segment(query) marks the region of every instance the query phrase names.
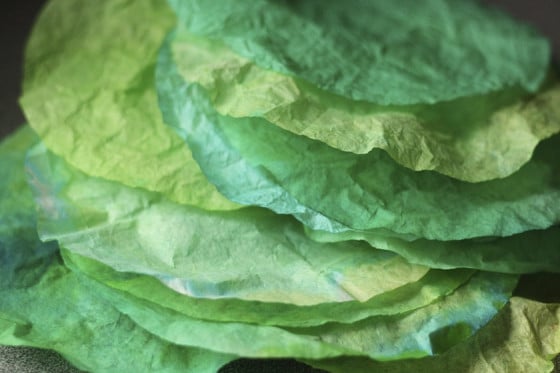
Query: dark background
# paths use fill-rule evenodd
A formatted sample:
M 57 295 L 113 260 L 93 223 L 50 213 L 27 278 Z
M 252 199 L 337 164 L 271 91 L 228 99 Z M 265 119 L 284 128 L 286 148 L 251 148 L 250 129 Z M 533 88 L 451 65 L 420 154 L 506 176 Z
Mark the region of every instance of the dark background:
M 23 47 L 35 18 L 45 0 L 7 0 L 0 5 L 0 139 L 26 121 L 17 104 L 21 90 Z M 555 61 L 560 61 L 560 0 L 483 0 L 482 2 L 501 8 L 519 19 L 531 24 L 552 41 Z M 57 355 L 50 352 L 24 348 L 0 347 L 0 373 L 41 373 L 57 373 L 76 372 Z M 543 301 L 560 302 L 560 276 L 545 274 L 524 276 L 515 294 Z M 220 373 L 273 373 L 288 372 L 293 373 L 316 372 L 292 361 L 265 361 L 241 360 L 222 369 Z M 560 363 L 555 371 L 560 373 Z M 91 1 L 106 1 L 104 0 L 87 0 Z

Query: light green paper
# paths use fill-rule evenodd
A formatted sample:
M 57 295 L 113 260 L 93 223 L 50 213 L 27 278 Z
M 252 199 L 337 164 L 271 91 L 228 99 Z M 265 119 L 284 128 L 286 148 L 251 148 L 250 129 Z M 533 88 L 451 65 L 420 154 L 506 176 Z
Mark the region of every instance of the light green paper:
M 320 361 L 305 361 L 309 364 L 333 373 L 369 373 L 374 372 L 397 373 L 424 372 L 454 372 L 460 367 L 462 373 L 500 373 L 521 372 L 550 373 L 553 369 L 552 358 L 560 352 L 560 304 L 546 304 L 522 298 L 514 297 L 506 307 L 471 339 L 451 349 L 441 356 L 381 363 L 361 358 L 344 358 Z
M 27 161 L 32 185 L 39 209 L 39 235 L 44 240 L 57 240 L 61 246 L 81 255 L 98 260 L 118 270 L 153 275 L 178 292 L 201 298 L 233 298 L 304 305 L 334 302 L 363 301 L 421 279 L 429 271 L 428 267 L 412 265 L 393 253 L 372 249 L 366 243 L 350 242 L 323 244 L 307 238 L 298 222 L 287 216 L 278 216 L 264 209 L 250 208 L 226 212 L 213 212 L 174 203 L 157 194 L 88 176 L 69 166 L 61 159 L 40 146 L 30 151 Z
M 537 272 L 560 272 L 560 227 L 554 226 L 544 230 L 533 230 L 507 237 L 493 237 L 454 241 L 439 241 L 420 239 L 409 241 L 397 238 L 366 232 L 349 231 L 340 233 L 306 230 L 309 237 L 319 242 L 336 242 L 350 240 L 364 240 L 377 249 L 389 250 L 398 254 L 410 262 L 434 268 L 446 269 L 457 268 L 468 268 L 496 272 L 517 274 Z
M 52 242 L 42 243 L 37 236 L 35 216 L 31 191 L 27 188 L 23 165 L 26 149 L 36 143 L 38 137 L 27 127 L 23 127 L 13 135 L 0 143 L 0 329 L 0 344 L 37 347 L 56 350 L 78 368 L 92 372 L 141 372 L 147 370 L 160 372 L 213 373 L 221 366 L 235 358 L 231 356 L 175 346 L 152 335 L 137 325 L 127 316 L 119 312 L 110 304 L 100 298 L 90 286 L 93 282 L 75 275 L 62 265 L 56 244 Z
M 27 126 L 23 126 L 0 143 L 0 180 L 3 182 L 0 185 L 0 213 L 3 217 L 0 221 L 0 234 L 7 236 L 15 229 L 20 226 L 25 230 L 29 225 L 29 220 L 34 220 L 33 213 L 35 209 L 31 192 L 27 186 L 27 182 L 24 176 L 23 171 L 25 155 L 25 151 L 34 144 L 38 142 L 38 139 L 34 132 Z M 13 198 L 17 196 L 20 198 Z
M 397 316 L 370 318 L 347 325 L 334 323 L 301 330 L 299 332 L 316 335 L 319 340 L 340 345 L 353 351 L 357 351 L 377 360 L 395 360 L 433 355 L 442 353 L 458 343 L 462 343 L 473 335 L 477 330 L 485 325 L 506 303 L 517 282 L 516 276 L 479 272 L 452 294 L 439 301 L 411 313 Z
M 243 355 L 267 357 L 272 356 L 311 358 L 340 356 L 345 350 L 302 336 L 298 336 L 278 328 L 236 323 L 219 323 L 191 319 L 156 305 L 149 306 L 141 300 L 125 296 L 66 268 L 61 264 L 57 246 L 52 242 L 43 245 L 34 233 L 35 225 L 33 210 L 25 210 L 24 231 L 19 227 L 1 234 L 0 257 L 5 258 L 0 263 L 0 319 L 10 327 L 2 329 L 2 343 L 48 348 L 56 350 L 80 368 L 95 372 L 139 372 L 146 371 L 211 373 L 230 360 L 234 356 L 193 348 L 184 348 L 165 341 L 155 336 L 160 334 L 188 347 L 204 346 Z M 21 193 L 9 197 L 24 202 L 13 206 L 29 205 L 30 194 Z M 18 172 L 11 179 L 24 180 L 23 167 L 11 167 Z M 16 210 L 1 210 L 1 216 L 20 213 Z M 2 183 L 0 188 L 3 192 L 12 186 Z M 5 149 L 0 148 L 0 159 L 4 161 Z M 134 321 L 136 317 L 143 323 L 141 328 Z M 145 330 L 155 327 L 155 335 Z M 20 152 L 18 162 L 24 159 Z M 223 335 L 228 338 L 216 338 Z M 37 141 L 33 134 L 32 141 Z
M 162 123 L 154 87 L 153 71 L 157 52 L 166 32 L 174 24 L 174 18 L 164 0 L 133 1 L 118 0 L 77 3 L 73 0 L 53 0 L 44 9 L 35 25 L 26 49 L 25 75 L 21 105 L 29 122 L 50 149 L 84 172 L 128 185 L 162 193 L 175 201 L 215 210 L 230 210 L 238 207 L 223 197 L 207 182 L 184 143 Z
M 365 302 L 330 303 L 312 306 L 297 306 L 289 304 L 243 301 L 234 299 L 210 299 L 192 298 L 176 292 L 166 287 L 158 280 L 150 276 L 118 272 L 101 263 L 73 253 L 65 249 L 63 253 L 65 264 L 110 287 L 130 294 L 135 297 L 155 304 L 159 304 L 192 318 L 225 322 L 240 322 L 267 325 L 299 327 L 315 326 L 329 322 L 351 323 L 372 316 L 401 314 L 430 304 L 449 294 L 470 278 L 473 272 L 464 270 L 446 271 L 431 271 L 420 280 L 375 297 Z
M 342 347 L 322 341 L 307 335 L 298 335 L 277 327 L 231 322 L 216 322 L 193 319 L 161 305 L 144 301 L 122 292 L 97 283 L 94 288 L 96 295 L 104 299 L 130 318 L 137 324 L 149 332 L 175 345 L 200 348 L 211 351 L 245 357 L 266 358 L 285 358 L 294 357 L 316 359 L 357 354 Z
M 358 155 L 337 150 L 317 141 L 285 131 L 260 118 L 235 118 L 220 116 L 213 108 L 205 91 L 198 85 L 184 81 L 177 72 L 171 56 L 168 41 L 162 48 L 156 72 L 160 103 L 165 119 L 186 141 L 207 177 L 228 198 L 242 204 L 263 206 L 281 214 L 292 214 L 311 229 L 335 232 L 354 230 L 395 236 L 408 239 L 457 240 L 476 237 L 507 236 L 530 230 L 547 228 L 560 222 L 560 171 L 557 163 L 560 135 L 544 141 L 537 149 L 531 161 L 510 177 L 476 184 L 464 182 L 432 172 L 416 172 L 397 165 L 384 151 L 374 150 L 365 155 Z
M 495 10 L 487 9 L 473 1 L 457 0 L 432 0 L 428 1 L 400 0 L 396 2 L 363 0 L 344 2 L 336 0 L 318 1 L 228 0 L 217 2 L 202 0 L 169 0 L 181 23 L 191 32 L 197 35 L 222 41 L 234 51 L 264 68 L 301 78 L 318 87 L 355 100 L 364 100 L 385 105 L 394 104 L 432 103 L 491 92 L 518 85 L 535 92 L 546 74 L 550 56 L 550 48 L 546 40 L 528 27 Z
M 317 359 L 349 354 L 347 350 L 304 336 L 299 336 L 278 328 L 238 323 L 224 323 L 196 320 L 177 313 L 158 305 L 148 303 L 101 285 L 78 273 L 72 272 L 62 265 L 55 242 L 41 243 L 36 235 L 33 209 L 21 211 L 1 210 L 1 216 L 23 215 L 21 226 L 2 225 L 0 255 L 3 259 L 0 265 L 0 318 L 7 327 L 2 332 L 2 343 L 55 349 L 81 369 L 100 372 L 112 371 L 127 372 L 148 370 L 168 372 L 213 372 L 237 355 L 260 357 L 295 357 Z M 10 159 L 8 164 L 14 172 L 9 180 L 24 181 L 23 167 L 14 167 Z M 13 141 L 16 149 L 30 133 L 30 143 L 36 141 L 36 136 L 29 129 Z M 13 206 L 24 206 L 30 203 L 30 194 L 20 193 L 9 197 L 24 202 Z M 0 187 L 3 192 L 13 185 L 3 183 Z M 5 149 L 0 148 L 0 159 L 4 161 Z M 22 166 L 23 154 L 21 150 L 17 162 Z M 201 350 L 196 347 L 202 347 L 222 353 Z M 8 145 L 8 155 L 14 153 Z M 224 334 L 229 338 L 215 338 Z M 195 348 L 186 349 L 176 344 Z M 2 193 L 3 199 L 8 196 Z
M 396 162 L 414 170 L 433 170 L 465 181 L 476 182 L 505 177 L 516 171 L 529 160 L 538 142 L 560 131 L 560 85 L 555 85 L 533 97 L 527 97 L 518 89 L 510 89 L 491 94 L 464 98 L 432 105 L 384 106 L 363 102 L 358 102 L 320 90 L 290 76 L 263 69 L 250 61 L 234 53 L 219 42 L 194 36 L 179 27 L 171 46 L 177 69 L 186 81 L 200 84 L 206 91 L 216 111 L 225 116 L 242 117 L 260 117 L 293 133 L 321 141 L 337 149 L 363 155 L 376 148 L 384 149 Z
M 437 354 L 464 340 L 455 338 L 434 338 L 435 334 L 444 332 L 457 325 L 468 325 L 468 329 L 463 331 L 461 337 L 467 338 L 494 316 L 497 310 L 505 304 L 516 282 L 516 276 L 502 275 L 481 272 L 452 294 L 433 304 L 404 315 L 374 317 L 350 324 L 329 324 L 312 328 L 284 328 L 238 323 L 216 323 L 189 318 L 162 305 L 143 301 L 128 294 L 105 286 L 99 286 L 97 294 L 107 299 L 122 312 L 128 315 L 137 323 L 150 332 L 175 344 L 198 347 L 248 357 L 287 357 L 317 359 L 339 356 L 367 356 L 385 360 Z M 215 338 L 219 334 L 228 338 Z
M 175 307 L 149 301 L 149 297 L 137 298 L 130 293 L 108 285 L 99 285 L 94 292 L 108 301 L 148 331 L 174 344 L 203 348 L 222 353 L 253 357 L 292 357 L 308 359 L 316 359 L 346 355 L 364 355 L 381 359 L 392 359 L 433 354 L 463 340 L 434 340 L 433 334 L 442 329 L 446 330 L 454 325 L 467 323 L 469 327 L 461 336 L 468 336 L 484 324 L 507 299 L 516 282 L 516 277 L 486 273 L 481 273 L 451 294 L 428 305 L 403 315 L 370 317 L 352 324 L 329 324 L 308 329 L 283 328 L 235 322 L 218 322 L 188 317 Z M 28 159 L 29 168 L 46 179 L 34 179 L 35 190 L 49 190 L 45 180 L 53 180 L 53 176 L 60 176 L 52 183 L 72 195 L 72 190 L 79 191 L 80 176 L 78 172 L 67 172 L 72 178 L 65 178 L 63 164 L 52 157 L 43 158 L 44 166 L 40 162 L 41 150 L 36 148 Z M 71 223 L 63 224 L 66 214 L 72 215 L 72 208 L 60 209 L 67 202 L 63 199 L 46 198 L 48 191 L 38 200 L 53 213 L 52 217 L 61 216 L 62 220 L 52 221 L 64 231 Z M 96 183 L 96 188 L 82 190 L 97 190 L 99 194 L 75 193 L 86 195 L 90 201 L 97 201 L 107 208 L 109 217 L 118 221 L 115 211 L 101 196 L 103 192 L 102 184 Z M 394 349 L 389 349 L 383 344 L 373 345 L 365 342 L 377 338 L 380 342 L 392 336 Z M 91 246 L 98 240 L 96 236 L 77 241 L 75 248 Z M 111 238 L 122 245 L 111 250 L 113 256 L 128 246 L 112 231 Z M 115 205 L 128 206 L 128 217 L 137 207 L 128 203 L 134 198 L 125 198 Z M 59 238 L 65 247 L 72 232 L 66 231 Z M 423 331 L 411 333 L 411 325 L 415 325 Z M 110 194 L 118 201 L 116 196 L 128 194 L 122 191 Z M 152 200 L 143 207 L 157 205 L 157 201 Z M 220 265 L 209 256 L 205 259 L 211 261 L 214 266 Z M 216 339 L 215 335 L 228 335 L 223 339 Z M 91 211 L 95 211 L 95 204 L 90 204 Z M 285 283 L 286 289 L 290 286 L 288 278 Z M 356 330 L 362 331 L 356 340 Z M 282 266 L 278 265 L 276 271 L 282 270 Z M 44 201 L 52 201 L 48 207 Z M 385 332 L 377 333 L 386 326 Z M 166 240 L 173 240 L 165 234 Z M 244 212 L 240 210 L 228 214 Z M 91 225 L 90 232 L 96 229 Z M 108 184 L 114 183 L 99 180 Z M 137 226 L 141 232 L 143 227 Z M 427 324 L 427 320 L 434 320 Z

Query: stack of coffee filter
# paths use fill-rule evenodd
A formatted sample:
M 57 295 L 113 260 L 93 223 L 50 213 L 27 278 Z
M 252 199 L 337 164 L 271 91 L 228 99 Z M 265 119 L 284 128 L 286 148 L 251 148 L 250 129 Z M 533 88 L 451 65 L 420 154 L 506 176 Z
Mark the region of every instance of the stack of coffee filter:
M 560 349 L 560 305 L 511 296 L 521 274 L 560 271 L 560 80 L 550 66 L 549 43 L 535 31 L 500 12 L 466 0 L 241 1 L 169 0 L 50 1 L 37 21 L 27 47 L 21 105 L 29 123 L 0 144 L 0 343 L 55 349 L 79 369 L 94 372 L 212 372 L 238 358 L 291 358 L 332 373 L 409 372 L 549 372 Z

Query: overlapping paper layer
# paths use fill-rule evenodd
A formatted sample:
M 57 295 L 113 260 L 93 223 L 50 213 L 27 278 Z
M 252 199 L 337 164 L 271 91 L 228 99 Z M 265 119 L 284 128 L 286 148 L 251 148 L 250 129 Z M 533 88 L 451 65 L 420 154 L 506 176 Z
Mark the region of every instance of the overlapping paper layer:
M 534 31 L 499 12 L 486 9 L 471 1 L 428 1 L 400 0 L 396 2 L 356 0 L 349 4 L 334 0 L 297 2 L 262 0 L 249 3 L 239 0 L 232 0 L 216 3 L 199 0 L 169 0 L 181 22 L 194 34 L 222 41 L 239 54 L 268 69 L 300 77 L 319 87 L 349 98 L 387 104 L 431 103 L 484 93 L 518 85 L 535 92 L 538 88 L 545 73 L 550 53 L 547 41 L 536 35 Z
M 558 102 L 560 95 L 560 87 L 554 78 L 538 95 L 531 97 L 515 86 L 489 94 L 464 97 L 435 104 L 413 105 L 382 105 L 353 100 L 329 93 L 301 80 L 261 68 L 254 63 L 232 52 L 220 42 L 196 37 L 179 27 L 171 45 L 173 59 L 179 72 L 188 82 L 200 84 L 206 91 L 215 109 L 222 115 L 236 117 L 260 117 L 293 133 L 321 141 L 340 150 L 361 154 L 365 154 L 376 148 L 383 149 L 398 163 L 414 170 L 433 170 L 465 181 L 478 182 L 509 176 L 529 160 L 538 142 L 560 131 Z
M 500 13 L 468 1 L 398 1 L 410 14 L 391 2 L 354 0 L 353 7 L 337 2 L 259 0 L 253 3 L 149 0 L 141 2 L 117 0 L 79 4 L 72 0 L 52 0 L 39 18 L 28 45 L 22 106 L 30 123 L 0 145 L 0 343 L 55 349 L 81 369 L 96 372 L 116 371 L 213 372 L 235 358 L 294 358 L 331 372 L 410 371 L 491 371 L 550 370 L 550 359 L 560 351 L 558 306 L 511 297 L 519 274 L 559 269 L 560 174 L 559 169 L 560 92 L 558 80 L 548 66 L 549 51 L 545 39 Z
M 398 165 L 380 150 L 361 155 L 343 152 L 302 136 L 297 136 L 275 126 L 260 118 L 234 118 L 221 115 L 214 110 L 206 92 L 200 85 L 187 82 L 177 73 L 168 45 L 164 44 L 158 65 L 158 85 L 161 107 L 165 120 L 186 140 L 201 168 L 219 191 L 232 200 L 243 204 L 267 207 L 278 213 L 291 214 L 313 229 L 335 232 L 354 230 L 376 232 L 404 238 L 423 238 L 439 240 L 455 240 L 491 236 L 507 236 L 534 229 L 544 229 L 558 223 L 560 216 L 560 206 L 556 203 L 560 196 L 560 186 L 556 158 L 559 136 L 543 143 L 529 163 L 508 178 L 475 184 L 460 181 L 432 172 L 415 172 Z

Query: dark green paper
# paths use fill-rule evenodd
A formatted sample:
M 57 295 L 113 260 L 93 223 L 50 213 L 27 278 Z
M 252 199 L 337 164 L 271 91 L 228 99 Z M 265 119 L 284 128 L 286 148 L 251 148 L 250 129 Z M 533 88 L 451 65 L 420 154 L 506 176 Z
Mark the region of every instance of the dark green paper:
M 546 74 L 550 51 L 547 41 L 529 28 L 514 21 L 504 14 L 484 7 L 471 0 L 437 0 L 427 1 L 405 0 L 390 1 L 380 0 L 356 0 L 343 2 L 336 0 L 288 1 L 259 0 L 248 2 L 241 0 L 228 0 L 217 2 L 202 0 L 169 0 L 180 21 L 194 34 L 222 41 L 239 54 L 266 68 L 301 78 L 318 87 L 355 100 L 364 100 L 381 104 L 431 103 L 490 92 L 517 85 L 534 92 Z

